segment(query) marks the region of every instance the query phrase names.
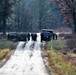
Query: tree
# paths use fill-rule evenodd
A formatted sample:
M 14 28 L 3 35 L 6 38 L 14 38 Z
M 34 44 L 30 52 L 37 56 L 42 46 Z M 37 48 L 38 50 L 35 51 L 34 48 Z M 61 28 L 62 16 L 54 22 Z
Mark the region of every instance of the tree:
M 41 31 L 43 23 L 44 19 L 45 18 L 43 18 L 46 12 L 46 1 L 44 0 L 39 0 L 39 28 Z
M 7 21 L 9 17 L 12 18 L 11 15 L 13 12 L 12 8 L 13 6 L 17 1 L 18 0 L 3 0 L 1 1 L 0 2 L 0 26 L 2 29 L 3 34 L 5 35 L 6 34 L 6 30 L 8 25 L 7 26 Z
M 38 0 L 39 4 L 39 29 L 41 30 L 43 28 L 51 28 L 51 13 L 49 11 L 49 6 L 51 6 L 47 3 L 49 3 L 49 0 L 44 1 L 46 0 Z
M 64 17 L 63 23 L 66 23 L 72 25 L 74 29 L 75 34 L 76 32 L 76 0 L 50 0 L 56 2 L 61 10 L 61 12 Z
M 6 33 L 7 21 L 8 17 L 10 16 L 12 12 L 11 8 L 14 2 L 13 1 L 13 0 L 12 1 L 8 0 L 2 0 L 0 3 L 0 10 L 1 8 L 0 13 L 0 25 L 2 28 L 2 29 L 4 36 Z

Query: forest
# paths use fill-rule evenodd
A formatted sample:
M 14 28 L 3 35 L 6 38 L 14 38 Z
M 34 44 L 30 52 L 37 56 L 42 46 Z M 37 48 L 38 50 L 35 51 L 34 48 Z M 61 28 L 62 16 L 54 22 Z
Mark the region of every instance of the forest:
M 74 0 L 0 0 L 0 32 L 4 32 L 3 33 L 5 36 L 6 32 L 13 32 L 11 31 L 16 32 L 37 32 L 41 30 L 42 29 L 56 29 L 61 27 L 65 27 L 65 28 L 69 27 L 73 29 L 74 32 L 76 32 L 76 1 Z
M 0 0 L 0 75 L 76 75 L 76 0 Z

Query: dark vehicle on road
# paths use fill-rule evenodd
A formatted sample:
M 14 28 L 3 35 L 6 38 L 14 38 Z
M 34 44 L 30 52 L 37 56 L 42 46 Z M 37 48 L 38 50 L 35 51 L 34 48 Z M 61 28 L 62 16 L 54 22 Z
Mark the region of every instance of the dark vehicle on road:
M 44 41 L 50 41 L 51 35 L 50 37 L 50 32 L 42 32 L 41 35 L 41 42 Z
M 30 39 L 30 34 L 28 33 L 20 33 L 18 34 L 17 35 L 17 41 L 29 41 Z
M 7 36 L 8 40 L 15 41 L 17 40 L 16 36 L 17 38 L 17 33 L 15 32 L 11 32 L 10 34 L 9 32 Z
M 30 34 L 29 33 L 25 33 L 22 32 L 18 33 L 9 33 L 8 36 L 8 40 L 15 41 L 29 41 L 30 39 Z
M 57 40 L 57 35 L 52 31 L 54 30 L 48 29 L 42 29 L 41 32 L 41 42 L 44 41 Z

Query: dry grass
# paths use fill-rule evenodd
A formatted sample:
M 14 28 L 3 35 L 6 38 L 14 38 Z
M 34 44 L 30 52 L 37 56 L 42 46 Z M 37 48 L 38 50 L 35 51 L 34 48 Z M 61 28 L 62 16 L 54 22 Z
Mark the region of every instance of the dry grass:
M 59 52 L 54 50 L 49 50 L 51 51 L 47 50 L 46 53 L 48 54 L 49 58 L 48 59 L 49 65 L 54 71 L 55 75 L 76 75 L 76 67 L 75 69 L 76 66 L 73 66 L 71 62 L 69 61 L 68 61 L 70 59 L 67 59 L 67 61 L 66 62 L 66 58 L 67 57 L 69 56 L 67 54 L 66 56 L 62 54 L 62 53 Z M 72 59 L 72 61 L 73 61 L 73 60 Z
M 11 55 L 14 51 L 15 50 L 6 49 L 2 49 L 4 50 L 0 50 L 0 68 L 7 62 Z
M 5 50 L 0 50 L 0 60 L 4 59 L 9 52 L 10 54 L 11 50 L 9 49 L 3 49 Z
M 0 40 L 0 61 L 7 56 L 7 54 L 11 52 L 11 50 L 10 50 L 13 44 L 14 43 L 3 38 L 1 39 Z
M 45 52 L 47 53 L 49 58 L 48 59 L 49 65 L 54 71 L 55 75 L 76 75 L 76 34 L 73 35 L 73 34 L 69 35 L 63 35 L 64 39 L 62 41 L 61 39 L 57 40 L 57 43 L 56 41 L 52 42 L 54 41 L 50 42 L 52 43 L 48 42 L 47 47 Z M 51 50 L 51 45 L 53 47 Z

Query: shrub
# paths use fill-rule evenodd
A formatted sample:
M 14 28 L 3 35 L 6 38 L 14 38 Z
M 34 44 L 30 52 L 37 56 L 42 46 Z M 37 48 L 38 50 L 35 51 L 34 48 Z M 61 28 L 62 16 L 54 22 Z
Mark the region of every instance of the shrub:
M 13 42 L 8 41 L 4 40 L 5 41 L 0 41 L 0 49 L 4 49 L 9 48 L 12 46 Z
M 53 40 L 47 43 L 47 49 L 49 50 L 53 48 L 54 49 L 58 49 L 56 50 L 61 49 L 65 47 L 66 47 L 66 41 L 60 40 Z

